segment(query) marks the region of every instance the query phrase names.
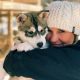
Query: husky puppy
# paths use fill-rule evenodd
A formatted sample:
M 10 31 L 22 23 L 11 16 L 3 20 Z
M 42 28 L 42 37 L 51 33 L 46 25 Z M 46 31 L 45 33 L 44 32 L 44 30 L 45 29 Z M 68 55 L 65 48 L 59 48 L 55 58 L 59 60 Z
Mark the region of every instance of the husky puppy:
M 22 50 L 26 51 L 31 50 L 35 48 L 39 48 L 42 49 L 47 47 L 49 45 L 46 43 L 46 39 L 45 38 L 48 32 L 48 26 L 47 28 L 46 18 L 47 12 L 42 11 L 40 12 L 33 12 L 20 14 L 17 18 L 18 24 L 18 34 L 17 34 L 15 39 L 14 46 L 12 49 L 13 50 L 17 49 L 18 51 L 22 51 Z
M 26 51 L 31 50 L 37 48 L 43 49 L 48 47 L 48 43 L 47 43 L 46 39 L 45 39 L 48 32 L 48 28 L 47 25 L 46 20 L 48 13 L 46 11 L 42 11 L 40 12 L 36 13 L 38 12 L 33 12 L 22 14 L 20 14 L 17 18 L 19 26 L 18 27 L 18 31 L 16 36 L 15 39 L 14 45 L 12 49 L 13 50 L 17 49 L 19 51 Z M 8 80 L 34 80 L 32 78 L 28 78 L 21 76 L 20 77 L 14 76 L 15 77 L 10 77 L 10 79 Z

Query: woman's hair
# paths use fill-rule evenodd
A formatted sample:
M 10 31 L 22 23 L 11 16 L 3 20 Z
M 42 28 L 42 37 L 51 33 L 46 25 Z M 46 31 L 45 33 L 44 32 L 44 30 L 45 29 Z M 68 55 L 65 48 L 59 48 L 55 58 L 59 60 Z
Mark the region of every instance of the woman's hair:
M 48 10 L 49 10 L 49 15 L 47 19 L 48 27 L 54 27 L 67 31 L 72 32 L 77 35 L 80 35 L 80 4 L 75 2 L 63 1 L 54 1 L 45 9 Z

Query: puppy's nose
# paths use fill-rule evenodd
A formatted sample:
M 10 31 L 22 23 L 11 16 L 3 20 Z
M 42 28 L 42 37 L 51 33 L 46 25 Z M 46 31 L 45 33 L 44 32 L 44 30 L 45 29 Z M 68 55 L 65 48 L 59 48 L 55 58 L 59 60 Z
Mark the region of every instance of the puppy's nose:
M 37 42 L 37 45 L 40 49 L 43 45 L 43 42 L 39 42 L 38 44 Z

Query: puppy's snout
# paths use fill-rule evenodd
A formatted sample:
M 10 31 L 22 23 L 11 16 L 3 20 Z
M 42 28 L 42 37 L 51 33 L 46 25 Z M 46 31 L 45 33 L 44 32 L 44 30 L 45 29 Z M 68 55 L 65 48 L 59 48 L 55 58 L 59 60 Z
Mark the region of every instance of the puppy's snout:
M 37 42 L 37 45 L 40 49 L 43 45 L 43 42 L 39 42 L 38 44 Z

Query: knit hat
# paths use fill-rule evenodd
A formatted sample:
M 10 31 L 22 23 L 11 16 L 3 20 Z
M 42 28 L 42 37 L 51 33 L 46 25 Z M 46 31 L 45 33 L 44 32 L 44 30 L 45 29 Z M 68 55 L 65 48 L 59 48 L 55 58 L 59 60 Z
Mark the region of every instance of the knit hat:
M 75 2 L 63 1 L 54 1 L 45 9 L 48 10 L 49 10 L 49 15 L 47 21 L 49 27 L 54 27 L 64 30 L 71 32 L 74 32 L 74 34 L 79 35 L 80 35 L 80 4 Z

